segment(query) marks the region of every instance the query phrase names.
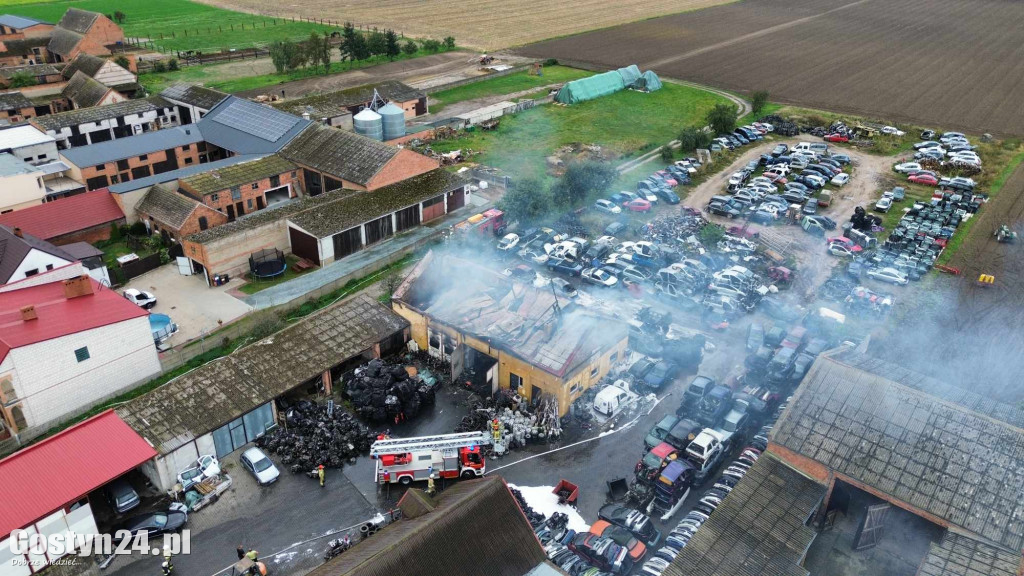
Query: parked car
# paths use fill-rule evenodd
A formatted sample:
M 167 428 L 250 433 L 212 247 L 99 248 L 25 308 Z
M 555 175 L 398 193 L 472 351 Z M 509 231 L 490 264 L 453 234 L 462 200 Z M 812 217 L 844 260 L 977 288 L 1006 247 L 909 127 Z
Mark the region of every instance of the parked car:
M 604 538 L 588 532 L 578 534 L 569 542 L 568 548 L 594 567 L 615 574 L 628 574 L 632 568 L 633 562 L 625 548 L 615 543 L 609 538 Z
M 156 296 L 149 292 L 131 288 L 123 290 L 123 296 L 130 301 L 144 309 L 151 309 L 157 304 L 157 300 Z
M 915 173 L 908 177 L 908 181 L 914 183 L 928 185 L 933 186 L 938 185 L 938 179 L 934 176 L 928 174 L 920 173 Z
M 843 134 L 835 133 L 831 134 L 828 134 L 822 138 L 827 142 L 846 143 L 850 141 L 849 137 Z
M 818 206 L 818 201 L 814 198 L 809 198 L 804 204 L 801 210 L 802 213 L 806 215 L 812 215 L 816 214 Z
M 880 281 L 887 282 L 899 285 L 904 285 L 908 284 L 909 280 L 908 276 L 895 268 L 888 267 L 884 268 L 868 270 L 867 275 L 872 278 Z
M 666 439 L 670 430 L 678 423 L 680 419 L 677 415 L 670 414 L 665 416 L 656 424 L 651 429 L 645 438 L 644 443 L 647 450 L 652 449 Z M 652 363 L 650 367 L 654 367 Z
M 213 476 L 220 474 L 219 460 L 213 455 L 205 455 L 200 457 L 191 465 L 177 474 L 177 482 L 182 485 L 183 490 L 187 490 L 193 485 Z
M 669 360 L 662 360 L 655 365 L 652 370 L 649 371 L 644 378 L 644 382 L 649 386 L 657 390 L 660 390 L 671 381 L 679 371 L 679 365 Z
M 618 284 L 618 278 L 608 270 L 604 268 L 587 268 L 580 273 L 583 280 L 596 285 L 607 287 L 612 287 Z
M 645 212 L 650 211 L 652 206 L 651 203 L 646 200 L 641 199 L 637 198 L 639 199 L 632 200 L 626 203 L 625 206 L 629 211 L 636 212 Z
M 618 275 L 623 280 L 629 280 L 633 282 L 646 282 L 653 276 L 653 272 L 646 268 L 638 266 L 629 266 L 622 270 Z
M 259 485 L 267 485 L 276 481 L 280 475 L 279 471 L 273 463 L 262 450 L 256 447 L 253 447 L 246 450 L 240 457 L 240 464 L 253 475 Z
M 656 191 L 661 189 L 660 187 L 654 190 L 638 190 L 637 193 L 640 197 L 640 199 L 645 200 L 653 205 L 657 203 L 659 197 L 656 195 Z
M 827 248 L 828 253 L 834 256 L 844 258 L 852 258 L 854 255 L 854 251 L 850 248 L 842 244 L 836 243 L 830 243 Z
M 121 514 L 137 507 L 141 502 L 137 493 L 125 477 L 122 477 L 115 480 L 106 486 L 104 490 L 107 500 L 111 507 L 116 513 Z
M 893 200 L 897 202 L 904 200 L 905 196 L 905 189 L 902 187 L 894 187 L 892 191 L 892 196 Z
M 661 188 L 656 191 L 656 193 L 659 197 L 668 204 L 676 205 L 680 203 L 680 198 L 674 191 L 667 189 Z
M 844 173 L 840 173 L 832 178 L 830 181 L 831 184 L 840 187 L 844 186 L 848 183 L 850 178 L 849 174 Z
M 607 504 L 599 509 L 599 518 L 613 524 L 627 529 L 648 546 L 654 546 L 661 538 L 661 533 L 657 530 L 649 517 L 638 511 L 619 504 Z
M 610 214 L 620 214 L 622 210 L 621 207 L 615 204 L 610 200 L 602 199 L 598 199 L 595 203 L 595 209 L 601 212 L 604 212 Z
M 146 533 L 151 543 L 156 541 L 155 537 L 164 534 L 178 532 L 187 523 L 187 506 L 182 503 L 175 502 L 170 504 L 167 511 L 153 512 L 133 517 L 113 527 L 111 534 L 115 536 L 115 541 L 119 543 L 124 539 L 134 540 L 137 534 Z M 116 538 L 119 533 L 126 538 L 119 539 Z
M 848 165 L 851 163 L 851 159 L 849 155 L 845 154 L 832 154 L 831 157 L 834 160 L 844 165 Z
M 922 170 L 922 165 L 918 162 L 905 162 L 894 165 L 894 169 L 896 172 L 910 175 Z
M 748 328 L 746 347 L 747 352 L 755 352 L 758 348 L 764 344 L 764 328 L 762 324 L 754 322 L 750 324 Z
M 892 205 L 892 197 L 888 196 L 884 196 L 876 202 L 874 207 L 874 211 L 881 212 L 888 212 Z
M 899 136 L 904 136 L 905 132 L 896 128 L 892 126 L 885 126 L 880 130 L 883 134 Z
M 728 204 L 716 202 L 712 202 L 707 207 L 707 211 L 712 214 L 723 216 L 731 219 L 740 216 L 741 211 Z
M 635 538 L 627 529 L 614 525 L 600 519 L 591 526 L 590 531 L 594 535 L 610 539 L 627 550 L 629 556 L 634 563 L 642 559 L 646 553 L 646 546 Z
M 504 236 L 498 243 L 497 248 L 499 251 L 506 252 L 510 251 L 518 245 L 520 241 L 520 237 L 516 234 L 510 233 Z
M 557 294 L 570 298 L 576 298 L 578 295 L 578 290 L 572 283 L 562 278 L 554 277 L 550 280 Z

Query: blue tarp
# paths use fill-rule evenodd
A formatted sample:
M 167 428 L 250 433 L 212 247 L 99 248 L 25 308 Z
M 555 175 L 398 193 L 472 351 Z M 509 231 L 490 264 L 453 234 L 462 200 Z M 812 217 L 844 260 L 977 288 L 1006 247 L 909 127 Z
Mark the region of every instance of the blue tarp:
M 648 91 L 654 91 L 659 89 L 662 87 L 662 83 L 657 75 L 652 71 L 649 70 L 644 72 L 640 81 L 639 80 L 640 86 L 639 87 Z
M 634 64 L 627 67 L 618 69 L 617 71 L 622 78 L 625 86 L 629 87 L 634 85 L 641 77 L 641 73 L 638 67 Z

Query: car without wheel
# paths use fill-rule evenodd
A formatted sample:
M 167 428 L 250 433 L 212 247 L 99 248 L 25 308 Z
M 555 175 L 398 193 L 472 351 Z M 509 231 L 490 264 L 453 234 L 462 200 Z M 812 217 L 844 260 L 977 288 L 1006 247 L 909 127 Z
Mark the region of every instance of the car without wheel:
M 884 196 L 878 200 L 874 206 L 874 210 L 878 212 L 888 212 L 892 205 L 892 197 Z
M 636 212 L 645 212 L 650 211 L 652 207 L 651 203 L 646 200 L 642 199 L 636 199 L 630 201 L 625 204 L 625 206 L 629 211 Z
M 913 174 L 922 170 L 921 164 L 917 162 L 905 162 L 894 165 L 894 170 L 899 173 L 908 174 Z
M 741 211 L 729 205 L 718 202 L 713 202 L 708 205 L 707 209 L 709 213 L 721 216 L 724 216 L 731 219 L 740 216 Z
M 823 140 L 829 142 L 842 143 L 846 143 L 850 141 L 849 137 L 843 134 L 833 133 L 834 134 L 829 134 L 823 137 Z
M 921 173 L 916 173 L 908 177 L 908 181 L 919 184 L 928 185 L 934 186 L 938 184 L 938 180 L 936 177 L 929 174 Z
M 848 247 L 838 243 L 830 243 L 827 248 L 827 252 L 832 255 L 838 257 L 847 258 L 851 258 L 854 256 L 854 252 Z
M 504 236 L 498 243 L 497 248 L 499 251 L 508 252 L 517 246 L 520 242 L 520 238 L 517 234 L 509 233 Z
M 905 132 L 896 128 L 892 126 L 884 126 L 881 130 L 881 132 L 888 135 L 903 136 L 905 135 Z
M 562 278 L 556 277 L 551 279 L 551 284 L 554 286 L 556 293 L 569 298 L 574 298 L 578 296 L 578 290 L 572 283 Z

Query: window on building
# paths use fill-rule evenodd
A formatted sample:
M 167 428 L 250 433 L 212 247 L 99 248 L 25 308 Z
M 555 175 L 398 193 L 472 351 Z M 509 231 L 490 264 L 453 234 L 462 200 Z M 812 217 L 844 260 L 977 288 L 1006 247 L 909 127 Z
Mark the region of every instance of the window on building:
M 182 151 L 188 151 L 191 149 L 191 145 L 189 144 L 187 144 L 182 146 Z
M 235 201 L 240 200 L 241 196 L 240 187 L 238 186 L 234 186 L 230 189 L 232 200 Z
M 517 390 L 523 386 L 524 382 L 522 377 L 516 374 L 510 372 L 510 388 L 513 390 Z
M 202 216 L 198 218 L 198 223 L 200 230 L 206 230 L 208 227 L 208 222 L 206 216 Z
M 184 160 L 184 164 L 188 165 L 193 163 L 193 158 L 189 157 L 186 157 Z
M 609 359 L 609 363 L 612 364 L 616 363 L 618 360 L 618 351 L 614 351 L 610 354 Z
M 583 386 L 579 383 L 577 382 L 572 384 L 569 391 L 571 396 L 581 391 L 582 387 Z
M 26 270 L 24 273 L 25 276 L 28 277 L 38 274 L 38 270 L 39 269 L 35 268 L 34 269 Z
M 47 155 L 45 154 L 41 154 L 37 156 L 37 160 L 43 160 L 47 159 Z
M 590 374 L 590 378 L 592 378 L 592 379 L 597 377 L 599 373 L 599 366 L 595 365 L 591 370 Z
M 253 206 L 253 199 L 248 199 L 247 202 L 247 209 L 252 210 Z
M 129 164 L 127 160 L 118 160 L 117 163 L 117 169 L 120 171 L 125 172 L 123 171 L 128 171 L 130 168 Z
M 0 214 L 5 214 L 13 212 L 13 209 L 9 209 L 1 211 L 0 210 Z
M 47 264 L 46 266 L 46 270 L 49 271 L 49 270 L 53 270 L 54 266 L 53 264 Z
M 251 189 L 253 190 L 257 190 L 258 188 L 258 183 L 252 183 L 251 185 Z
M 210 201 L 213 202 L 217 202 L 219 198 L 219 194 L 215 193 L 210 196 Z
M 90 355 L 88 347 L 83 347 L 75 350 L 74 352 L 77 362 L 82 362 L 89 359 Z
M 274 175 L 270 177 L 270 186 L 271 188 L 275 188 L 280 186 L 280 175 Z
M 147 155 L 143 154 L 145 155 L 141 155 L 137 158 L 141 161 L 147 161 L 148 159 L 148 155 Z
M 99 172 L 99 171 L 103 171 L 106 169 L 106 165 L 104 164 L 100 164 L 95 166 L 95 170 Z
M 292 179 L 296 178 L 297 174 L 296 171 L 292 171 L 290 175 Z

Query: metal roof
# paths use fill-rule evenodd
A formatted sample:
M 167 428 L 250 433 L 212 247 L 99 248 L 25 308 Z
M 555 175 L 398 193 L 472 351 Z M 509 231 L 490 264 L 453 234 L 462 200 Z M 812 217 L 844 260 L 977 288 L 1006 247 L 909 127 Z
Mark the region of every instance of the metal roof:
M 6 538 L 13 530 L 22 528 L 71 503 L 154 457 L 157 453 L 110 409 L 34 445 L 27 447 L 0 461 L 0 485 L 4 486 L 6 497 L 0 499 L 0 539 Z
M 974 534 L 1012 550 L 1020 550 L 1024 543 L 1024 430 L 930 394 L 905 386 L 880 375 L 843 363 L 840 350 L 820 355 L 770 435 L 772 441 L 909 505 L 939 517 Z
M 769 451 L 762 455 L 664 571 L 663 576 L 807 576 L 809 572 L 798 565 L 817 534 L 806 523 L 823 498 L 826 488 L 787 465 Z
M 1016 576 L 1021 565 L 1021 554 L 1005 551 L 982 542 L 968 535 L 963 535 L 948 531 L 941 543 L 931 543 L 929 551 L 921 565 L 916 576 Z
M 29 125 L 20 125 L 13 127 L 4 129 L 0 129 L 0 149 L 16 149 L 28 146 L 50 142 L 55 142 L 55 139 L 34 127 Z
M 399 149 L 355 133 L 319 125 L 315 125 L 304 131 L 281 151 L 282 155 L 300 164 L 362 186 L 367 185 L 373 177 L 399 153 Z
M 27 163 L 18 157 L 8 153 L 0 153 L 0 177 L 34 173 L 41 171 Z
M 67 161 L 81 168 L 112 162 L 154 152 L 166 150 L 203 141 L 203 136 L 195 124 L 163 129 L 111 140 L 87 146 L 76 147 L 60 151 L 60 155 Z
M 173 101 L 195 106 L 205 110 L 210 110 L 226 98 L 228 94 L 208 88 L 192 84 L 182 83 L 175 83 L 161 91 L 160 95 L 168 99 Z
M 229 96 L 208 112 L 198 123 L 205 140 L 210 143 L 238 154 L 266 154 L 278 152 L 311 123 L 307 120 L 276 110 L 271 107 Z
M 266 338 L 193 370 L 144 395 L 130 401 L 117 409 L 118 414 L 137 432 L 158 447 L 160 453 L 165 454 L 270 401 L 306 381 L 343 362 L 364 352 L 408 326 L 408 322 L 369 296 L 361 295 L 313 314 Z
M 23 232 L 45 240 L 106 224 L 123 219 L 124 215 L 120 207 L 106 190 L 96 190 L 75 195 L 0 215 L 0 225 L 22 228 Z
M 108 105 L 70 111 L 36 117 L 29 121 L 46 130 L 58 130 L 87 123 L 92 123 L 156 110 L 173 109 L 173 105 L 159 96 L 153 96 L 143 99 L 132 99 Z
M 112 185 L 108 187 L 109 192 L 116 194 L 122 194 L 151 186 L 156 184 L 169 182 L 207 171 L 222 168 L 243 162 L 251 161 L 263 157 L 260 155 L 237 155 L 228 158 L 206 163 L 189 165 L 175 170 Z
M 23 29 L 42 24 L 50 24 L 50 23 L 25 17 L 9 14 L 2 14 L 0 17 L 0 24 L 15 29 Z

